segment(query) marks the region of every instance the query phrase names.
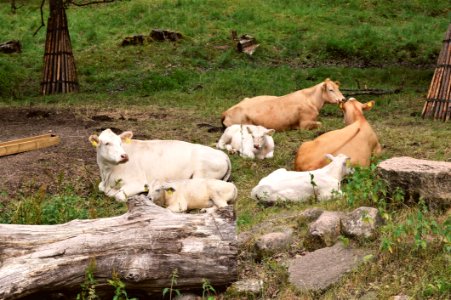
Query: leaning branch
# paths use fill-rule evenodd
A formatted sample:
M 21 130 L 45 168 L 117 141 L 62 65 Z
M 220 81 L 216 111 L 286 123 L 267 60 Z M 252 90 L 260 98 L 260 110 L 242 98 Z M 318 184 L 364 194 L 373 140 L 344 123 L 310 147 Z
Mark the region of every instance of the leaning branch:
M 400 88 L 392 90 L 374 89 L 340 89 L 346 96 L 365 95 L 375 95 L 392 94 L 396 94 L 401 92 L 403 90 Z
M 70 0 L 70 1 L 67 2 L 69 3 L 76 6 L 85 6 L 97 4 L 111 3 L 117 1 L 115 0 L 110 0 L 96 1 L 92 1 L 79 3 Z
M 40 27 L 34 32 L 33 36 L 35 36 L 39 31 L 39 30 L 45 26 L 43 12 L 43 7 L 45 3 L 45 0 L 42 0 L 40 7 L 41 23 Z

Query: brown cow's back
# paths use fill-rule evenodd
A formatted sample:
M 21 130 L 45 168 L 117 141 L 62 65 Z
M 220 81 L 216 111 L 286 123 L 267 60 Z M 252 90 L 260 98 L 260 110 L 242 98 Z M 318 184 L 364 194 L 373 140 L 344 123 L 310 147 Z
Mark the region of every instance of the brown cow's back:
M 236 124 L 248 124 L 259 125 L 280 131 L 289 129 L 298 128 L 312 129 L 320 125 L 316 121 L 319 111 L 325 102 L 323 93 L 328 93 L 325 84 L 333 85 L 337 88 L 337 93 L 342 96 L 337 87 L 339 86 L 327 79 L 326 81 L 315 86 L 294 92 L 280 97 L 267 95 L 244 99 L 239 103 L 233 106 L 221 114 L 223 123 L 227 127 Z
M 328 162 L 324 155 L 329 153 L 335 155 L 342 153 L 350 157 L 352 165 L 369 166 L 371 154 L 374 152 L 378 154 L 382 151 L 376 134 L 364 117 L 361 111 L 351 111 L 354 122 L 347 126 L 341 129 L 328 132 L 316 138 L 315 140 L 303 143 L 298 150 L 295 161 L 295 170 L 300 171 L 305 171 L 314 170 L 325 166 Z M 361 103 L 356 101 L 356 103 L 350 103 L 349 105 L 355 104 L 362 105 Z M 371 108 L 374 103 L 372 103 L 367 109 Z

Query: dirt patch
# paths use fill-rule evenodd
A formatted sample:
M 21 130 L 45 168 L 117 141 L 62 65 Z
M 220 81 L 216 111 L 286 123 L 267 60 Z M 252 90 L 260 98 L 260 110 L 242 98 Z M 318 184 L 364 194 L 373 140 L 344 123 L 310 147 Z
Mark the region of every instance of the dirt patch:
M 0 108 L 0 142 L 43 134 L 51 132 L 61 137 L 61 144 L 47 148 L 8 156 L 0 157 L 0 202 L 17 197 L 21 194 L 29 194 L 43 189 L 49 193 L 57 193 L 59 189 L 69 186 L 75 189 L 77 193 L 87 193 L 95 189 L 100 178 L 96 160 L 95 150 L 88 141 L 88 136 L 110 127 L 117 132 L 132 130 L 136 139 L 177 139 L 209 145 L 217 140 L 219 133 L 213 134 L 204 129 L 199 129 L 195 124 L 200 120 L 192 111 L 167 109 L 156 107 L 123 110 L 115 109 L 103 110 L 97 109 L 25 108 Z

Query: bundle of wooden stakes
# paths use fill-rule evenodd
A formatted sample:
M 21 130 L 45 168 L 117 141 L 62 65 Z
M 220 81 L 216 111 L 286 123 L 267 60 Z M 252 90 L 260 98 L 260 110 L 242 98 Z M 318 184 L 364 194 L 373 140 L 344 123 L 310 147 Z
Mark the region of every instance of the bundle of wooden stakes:
M 451 116 L 451 24 L 450 24 L 446 33 L 443 46 L 439 55 L 436 68 L 430 85 L 426 101 L 423 108 L 422 115 L 423 118 L 427 117 L 431 117 L 435 119 L 440 119 L 447 122 Z
M 41 83 L 41 93 L 44 95 L 49 94 L 75 92 L 79 89 L 74 58 L 73 56 L 70 38 L 67 24 L 67 20 L 63 1 L 50 0 L 50 15 L 48 21 L 46 41 L 45 46 L 43 79 Z

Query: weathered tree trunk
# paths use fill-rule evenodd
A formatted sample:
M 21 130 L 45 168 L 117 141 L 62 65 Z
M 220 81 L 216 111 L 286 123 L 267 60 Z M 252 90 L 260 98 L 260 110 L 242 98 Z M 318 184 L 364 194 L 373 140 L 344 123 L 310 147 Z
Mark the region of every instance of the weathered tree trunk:
M 50 15 L 48 20 L 47 29 L 44 58 L 44 65 L 43 78 L 41 84 L 41 93 L 44 95 L 48 94 L 61 93 L 77 92 L 79 88 L 75 63 L 73 55 L 67 21 L 63 0 L 49 0 Z
M 125 284 L 130 296 L 133 292 L 143 295 L 160 294 L 164 288 L 171 286 L 171 274 L 176 268 L 178 276 L 177 284 L 173 289 L 186 290 L 201 288 L 205 278 L 216 288 L 224 287 L 237 279 L 236 263 L 237 249 L 234 212 L 232 207 L 219 209 L 212 213 L 198 214 L 176 214 L 153 204 L 143 195 L 128 199 L 129 212 L 117 217 L 88 220 L 75 220 L 65 224 L 55 225 L 10 225 L 0 224 L 0 299 L 17 299 L 38 293 L 56 293 L 71 294 L 79 290 L 84 280 L 85 272 L 91 261 L 95 261 L 96 294 L 114 289 L 107 285 L 107 280 L 112 278 L 112 272 L 117 273 Z

